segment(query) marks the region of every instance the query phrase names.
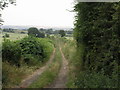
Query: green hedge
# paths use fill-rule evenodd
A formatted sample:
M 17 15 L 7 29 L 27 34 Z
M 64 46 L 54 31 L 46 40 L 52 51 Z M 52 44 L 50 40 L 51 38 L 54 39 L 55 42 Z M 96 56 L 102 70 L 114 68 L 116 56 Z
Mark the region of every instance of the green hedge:
M 29 64 L 29 62 L 33 61 L 34 64 L 36 62 L 39 61 L 43 62 L 46 58 L 47 60 L 53 50 L 53 44 L 51 40 L 43 38 L 38 38 L 29 36 L 27 37 L 26 37 L 20 40 L 16 41 L 5 40 L 3 43 L 2 54 L 3 62 L 6 61 L 16 65 L 21 64 L 19 63 L 23 60 L 25 63 Z
M 17 42 L 15 42 L 5 39 L 5 40 L 2 45 L 2 59 L 3 63 L 5 61 L 7 61 L 14 64 L 19 65 L 21 57 L 21 48 Z
M 75 10 L 77 13 L 76 17 L 76 21 L 74 31 L 74 36 L 77 42 L 78 49 L 80 49 L 80 45 L 84 45 L 84 52 L 82 58 L 83 63 L 81 67 L 84 67 L 84 69 L 91 70 L 98 72 L 102 70 L 104 70 L 104 71 L 106 75 L 110 75 L 114 72 L 118 73 L 118 66 L 120 63 L 120 55 L 119 57 L 120 51 L 120 44 L 119 46 L 120 41 L 119 24 L 120 23 L 119 16 L 120 3 L 82 3 L 80 2 L 75 5 Z
M 99 73 L 87 71 L 83 72 L 81 72 L 79 73 L 77 78 L 75 79 L 75 83 L 74 83 L 76 87 L 77 85 L 77 88 L 117 88 L 118 86 L 118 75 L 114 74 L 116 75 L 113 74 L 111 77 L 104 75 L 104 73 Z
M 74 33 L 74 36 L 77 43 L 77 49 L 80 56 L 81 56 L 79 60 L 83 63 L 81 64 L 80 65 L 81 69 L 84 71 L 90 70 L 92 72 L 87 75 L 88 74 L 82 74 L 78 75 L 78 82 L 77 86 L 83 88 L 80 86 L 87 87 L 102 87 L 102 84 L 104 88 L 105 87 L 118 87 L 115 85 L 110 83 L 114 82 L 114 77 L 110 76 L 114 74 L 114 76 L 117 76 L 119 72 L 118 68 L 120 64 L 120 29 L 119 31 L 120 25 L 120 19 L 119 21 L 120 15 L 120 2 L 116 3 L 100 2 L 79 2 L 75 5 L 74 9 L 76 13 Z M 104 75 L 97 74 L 101 72 L 103 72 Z M 97 84 L 99 86 L 94 86 Z M 82 49 L 81 46 L 84 46 Z M 98 78 L 98 81 L 94 81 L 97 80 Z M 119 79 L 118 76 L 117 79 Z M 95 72 L 94 74 L 92 73 Z M 81 85 L 84 84 L 86 85 Z M 81 53 L 82 51 L 82 55 Z

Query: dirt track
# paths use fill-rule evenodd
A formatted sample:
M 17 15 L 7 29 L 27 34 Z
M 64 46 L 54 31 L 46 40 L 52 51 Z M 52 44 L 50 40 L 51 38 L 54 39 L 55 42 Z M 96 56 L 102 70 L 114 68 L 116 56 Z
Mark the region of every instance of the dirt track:
M 60 47 L 59 49 L 61 53 L 62 59 L 62 63 L 61 68 L 58 75 L 54 81 L 54 82 L 49 85 L 50 86 L 44 87 L 47 88 L 66 88 L 67 77 L 68 73 L 68 63 L 64 56 L 64 53 L 63 55 L 62 51 Z M 49 64 L 51 64 L 54 58 L 55 54 L 55 51 L 57 50 L 54 49 L 53 53 L 50 58 L 50 59 L 46 64 L 46 65 L 35 71 L 32 75 L 28 76 L 28 78 L 24 79 L 19 86 L 15 87 L 16 88 L 26 88 L 36 80 L 37 80 L 38 77 L 48 68 Z
M 46 64 L 46 65 L 35 71 L 32 75 L 28 76 L 28 78 L 24 79 L 19 86 L 15 87 L 18 88 L 26 88 L 34 81 L 48 68 L 49 64 L 51 64 L 54 58 L 55 54 L 55 51 L 57 50 L 54 49 L 53 53 L 50 58 L 50 59 Z
M 60 50 L 62 57 L 62 63 L 60 71 L 57 78 L 56 78 L 52 84 L 47 87 L 48 88 L 66 88 L 66 85 L 65 85 L 67 81 L 68 69 L 68 63 L 64 56 L 64 54 L 62 52 L 61 48 L 58 50 Z

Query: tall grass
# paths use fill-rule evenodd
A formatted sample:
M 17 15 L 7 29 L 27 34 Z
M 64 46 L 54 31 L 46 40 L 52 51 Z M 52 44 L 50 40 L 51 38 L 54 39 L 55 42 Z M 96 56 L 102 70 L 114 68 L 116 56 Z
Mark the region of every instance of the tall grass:
M 2 87 L 5 88 L 9 88 L 14 86 L 15 85 L 19 85 L 19 84 L 21 81 L 23 79 L 27 76 L 32 73 L 33 70 L 32 69 L 27 67 L 28 66 L 23 66 L 19 68 L 14 65 L 10 65 L 10 63 L 6 62 L 2 62 Z
M 50 64 L 47 70 L 43 72 L 37 80 L 38 81 L 33 82 L 29 87 L 30 88 L 42 88 L 51 84 L 57 76 L 59 72 L 61 65 L 61 60 L 62 62 L 61 57 L 61 55 L 59 49 L 59 40 L 55 40 L 55 43 L 54 41 L 56 48 L 56 53 L 52 64 Z
M 72 88 L 76 88 L 75 84 L 74 86 L 75 75 L 76 77 L 75 72 L 76 72 L 79 70 L 75 67 L 79 66 L 80 68 L 79 64 L 80 65 L 78 62 L 78 57 L 79 57 L 76 52 L 76 48 L 75 50 L 76 46 L 75 41 L 72 40 L 72 41 L 68 39 L 63 38 L 61 41 L 62 43 L 62 50 L 64 54 L 66 59 L 68 60 L 69 64 L 69 71 L 68 82 L 66 84 L 67 87 Z
M 83 61 L 82 59 L 84 51 L 84 46 L 80 45 L 79 44 L 79 48 L 81 48 L 81 50 L 76 48 L 76 46 L 75 41 L 67 40 L 63 39 L 63 45 L 62 43 L 63 48 L 62 49 L 65 56 L 69 62 L 69 77 L 68 77 L 69 79 L 67 83 L 67 87 L 70 88 L 117 88 L 118 86 L 118 75 L 114 74 L 114 73 L 110 76 L 104 74 L 104 72 L 91 72 L 84 69 L 84 66 L 82 62 Z M 78 51 L 79 50 L 81 51 Z
M 21 40 L 13 42 L 14 41 L 10 41 L 6 40 L 9 42 L 2 42 L 5 44 L 2 49 L 3 49 L 4 53 L 2 53 L 5 58 L 3 58 L 3 66 L 2 70 L 3 75 L 2 79 L 3 83 L 2 82 L 4 88 L 5 87 L 13 87 L 19 84 L 20 84 L 20 82 L 30 74 L 31 74 L 37 69 L 44 65 L 49 58 L 52 52 L 54 47 L 52 42 L 50 42 L 52 41 L 48 39 L 34 38 L 26 37 Z M 37 55 L 35 54 L 38 53 L 39 55 L 39 49 L 40 51 L 42 48 L 42 51 L 43 49 L 42 54 L 40 52 L 40 54 L 39 56 Z M 22 45 L 26 48 L 21 47 L 20 49 L 19 45 L 20 46 L 19 44 L 24 44 Z M 21 57 L 17 58 L 16 53 Z M 10 55 L 9 56 L 6 52 L 7 49 L 7 51 Z M 32 43 L 32 39 L 33 41 L 35 43 Z M 17 45 L 17 47 L 15 47 L 13 46 Z M 18 52 L 22 52 L 23 53 L 18 53 Z M 19 49 L 16 48 L 18 48 L 19 46 Z M 41 55 L 42 55 L 44 56 L 40 56 Z M 12 62 L 15 61 L 14 63 Z M 10 48 L 7 48 L 8 47 Z M 33 48 L 30 48 L 31 47 Z M 27 53 L 28 52 L 30 53 Z M 32 53 L 33 52 L 35 53 Z

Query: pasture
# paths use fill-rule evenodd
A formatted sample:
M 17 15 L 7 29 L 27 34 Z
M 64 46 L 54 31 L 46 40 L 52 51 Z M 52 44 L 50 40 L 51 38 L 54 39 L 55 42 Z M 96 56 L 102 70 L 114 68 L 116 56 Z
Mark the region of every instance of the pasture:
M 0 34 L 0 40 L 1 42 L 4 38 L 3 37 L 6 33 L 10 35 L 9 36 L 7 39 L 10 39 L 12 41 L 19 40 L 25 37 L 26 35 L 27 37 L 27 34 L 15 33 L 3 32 Z

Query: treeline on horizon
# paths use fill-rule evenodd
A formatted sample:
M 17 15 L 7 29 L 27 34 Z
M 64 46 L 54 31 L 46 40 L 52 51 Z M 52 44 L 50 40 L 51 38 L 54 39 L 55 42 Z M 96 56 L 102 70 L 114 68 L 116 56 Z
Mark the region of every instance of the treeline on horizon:
M 43 32 L 42 33 L 50 35 L 51 34 L 59 34 L 59 32 L 60 30 L 55 30 L 51 28 L 52 29 L 47 29 L 42 28 L 38 29 L 39 32 Z M 28 32 L 25 32 L 29 30 L 27 29 L 21 29 L 23 30 L 9 28 L 5 28 L 1 30 L 3 30 L 3 32 L 7 32 L 14 33 L 18 30 L 22 32 L 19 33 L 23 34 L 26 34 Z M 66 34 L 73 34 L 73 30 L 72 29 L 70 30 L 64 30 Z M 30 27 L 32 28 L 36 28 L 37 29 L 36 27 Z M 62 30 L 64 29 L 60 29 Z

